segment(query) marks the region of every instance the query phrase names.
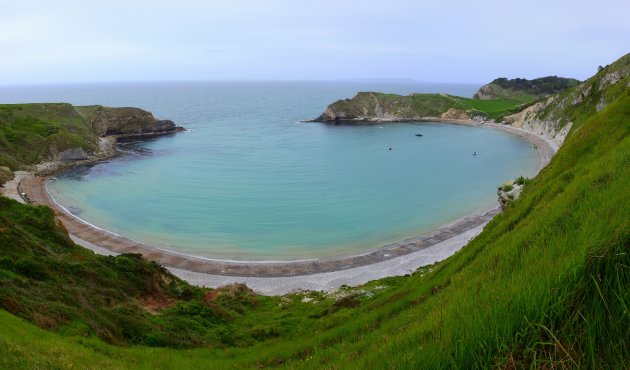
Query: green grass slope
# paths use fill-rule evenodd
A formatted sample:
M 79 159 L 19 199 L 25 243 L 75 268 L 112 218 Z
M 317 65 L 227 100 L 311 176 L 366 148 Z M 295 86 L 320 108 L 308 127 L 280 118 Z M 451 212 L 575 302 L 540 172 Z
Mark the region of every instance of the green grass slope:
M 16 170 L 25 165 L 32 165 L 44 160 L 50 160 L 54 154 L 72 148 L 82 148 L 88 152 L 93 152 L 98 148 L 97 139 L 92 130 L 85 115 L 76 110 L 74 106 L 63 103 L 44 103 L 40 104 L 0 104 L 0 166 L 6 166 Z

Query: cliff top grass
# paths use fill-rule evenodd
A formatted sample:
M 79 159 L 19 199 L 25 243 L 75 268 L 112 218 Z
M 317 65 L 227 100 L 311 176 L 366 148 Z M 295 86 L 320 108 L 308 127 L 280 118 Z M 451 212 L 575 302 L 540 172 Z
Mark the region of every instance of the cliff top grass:
M 466 112 L 471 116 L 481 116 L 492 119 L 519 111 L 526 104 L 533 102 L 533 98 L 524 100 L 509 98 L 502 98 L 483 100 L 467 98 L 445 94 L 411 94 L 406 96 L 376 92 L 359 92 L 354 98 L 337 101 L 328 107 L 336 112 L 341 112 L 352 117 L 378 117 L 382 112 L 403 118 L 426 117 L 439 117 L 452 108 Z
M 625 87 L 606 108 L 585 117 L 579 129 L 572 132 L 549 165 L 535 178 L 524 184 L 523 195 L 487 225 L 482 233 L 458 253 L 435 266 L 426 267 L 409 276 L 383 279 L 333 295 L 314 292 L 275 297 L 229 294 L 223 303 L 208 310 L 214 292 L 193 287 L 190 299 L 177 297 L 178 289 L 162 286 L 160 291 L 177 301 L 174 305 L 149 311 L 141 304 L 143 295 L 152 285 L 144 282 L 147 276 L 168 276 L 159 268 L 130 255 L 120 259 L 96 256 L 71 244 L 45 208 L 27 206 L 4 200 L 0 209 L 0 246 L 4 256 L 0 269 L 1 306 L 29 320 L 31 324 L 6 313 L 0 313 L 0 367 L 189 368 L 410 368 L 542 368 L 624 368 L 630 361 L 630 253 L 630 204 L 627 185 L 630 174 L 630 91 Z M 155 348 L 146 345 L 169 346 L 173 343 L 153 341 L 161 335 L 194 338 L 186 344 L 202 346 L 194 349 Z M 109 345 L 87 319 L 107 322 L 111 333 L 130 331 Z M 45 328 L 51 317 L 59 324 L 46 333 L 32 324 Z M 218 308 L 227 310 L 229 318 L 222 317 Z
M 7 166 L 13 170 L 17 170 L 25 165 L 33 165 L 50 158 L 55 153 L 59 153 L 71 148 L 82 148 L 88 151 L 94 151 L 98 148 L 97 140 L 85 116 L 80 114 L 73 105 L 62 103 L 44 103 L 40 104 L 0 104 L 0 166 Z

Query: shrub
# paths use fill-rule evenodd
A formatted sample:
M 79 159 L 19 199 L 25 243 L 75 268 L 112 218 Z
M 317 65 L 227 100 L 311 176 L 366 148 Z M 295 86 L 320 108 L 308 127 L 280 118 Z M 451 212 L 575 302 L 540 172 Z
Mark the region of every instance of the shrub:
M 520 176 L 513 182 L 518 185 L 523 185 L 530 182 L 531 180 L 528 178 L 521 176 Z

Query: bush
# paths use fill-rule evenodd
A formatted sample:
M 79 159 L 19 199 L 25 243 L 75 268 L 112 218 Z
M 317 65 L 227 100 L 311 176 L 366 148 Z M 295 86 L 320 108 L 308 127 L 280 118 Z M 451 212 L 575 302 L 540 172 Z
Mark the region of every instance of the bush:
M 528 178 L 521 176 L 519 176 L 514 182 L 515 184 L 523 186 L 521 185 L 523 185 L 530 182 L 531 180 Z
M 1 186 L 14 178 L 14 174 L 13 173 L 9 168 L 4 166 L 0 166 L 0 186 Z

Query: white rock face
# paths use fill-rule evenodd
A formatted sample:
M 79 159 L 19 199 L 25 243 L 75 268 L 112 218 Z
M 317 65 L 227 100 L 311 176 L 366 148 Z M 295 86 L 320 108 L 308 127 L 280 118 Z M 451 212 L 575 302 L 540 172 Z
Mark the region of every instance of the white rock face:
M 560 146 L 566 137 L 572 125 L 572 121 L 559 128 L 559 124 L 556 120 L 550 119 L 541 119 L 540 117 L 547 107 L 556 101 L 556 97 L 551 97 L 543 101 L 534 104 L 515 114 L 505 117 L 505 122 L 516 128 L 521 128 L 525 130 L 541 136 L 552 141 Z
M 59 160 L 64 161 L 84 160 L 88 158 L 87 155 L 82 148 L 72 148 L 64 151 L 59 154 Z

